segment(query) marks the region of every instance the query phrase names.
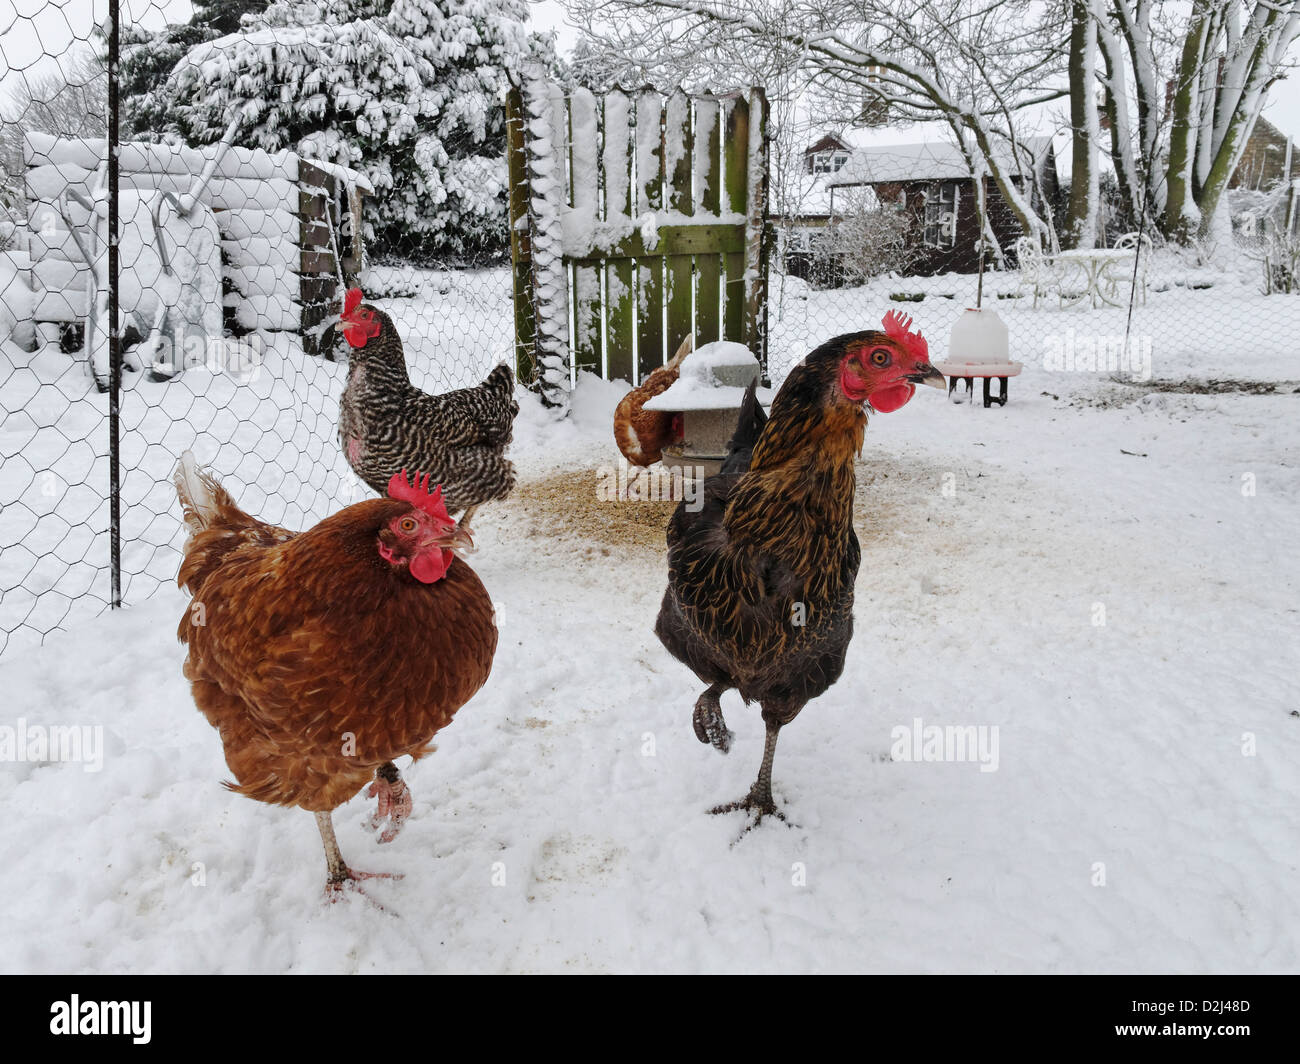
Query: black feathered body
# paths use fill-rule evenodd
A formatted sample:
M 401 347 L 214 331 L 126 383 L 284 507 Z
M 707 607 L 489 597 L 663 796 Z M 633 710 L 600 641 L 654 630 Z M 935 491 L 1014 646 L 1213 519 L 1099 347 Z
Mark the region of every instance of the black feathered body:
M 778 723 L 788 723 L 807 701 L 825 692 L 841 675 L 852 632 L 854 586 L 861 555 L 852 520 L 855 457 L 861 447 L 867 416 L 860 405 L 831 398 L 839 351 L 824 344 L 792 372 L 776 398 L 766 424 L 751 388 L 721 472 L 704 483 L 703 506 L 694 514 L 681 504 L 668 529 L 669 581 L 655 629 L 663 644 L 706 684 L 737 688 L 745 701 L 757 700 Z
M 348 379 L 340 403 L 339 442 L 354 473 L 382 496 L 392 475 L 404 469 L 430 474 L 432 483 L 441 483 L 447 508 L 453 513 L 507 496 L 515 484 L 515 466 L 504 457 L 519 407 L 514 395 L 514 377 L 508 365 L 500 363 L 480 385 L 432 396 L 410 384 L 401 343 L 389 316 L 375 310 L 382 331 L 360 348 L 351 349 Z

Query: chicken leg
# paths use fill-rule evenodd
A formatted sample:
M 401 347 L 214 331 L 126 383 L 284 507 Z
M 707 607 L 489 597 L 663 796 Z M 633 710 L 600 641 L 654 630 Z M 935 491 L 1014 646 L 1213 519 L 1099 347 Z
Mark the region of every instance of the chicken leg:
M 314 815 L 324 844 L 328 873 L 326 887 L 327 896 L 336 901 L 344 888 L 349 886 L 355 881 L 374 878 L 400 879 L 402 874 L 360 872 L 350 869 L 343 860 L 333 828 L 330 811 L 317 811 Z
M 776 806 L 771 792 L 771 775 L 775 751 L 780 729 L 794 719 L 802 708 L 802 703 L 792 705 L 784 701 L 774 706 L 770 701 L 764 705 L 762 715 L 766 728 L 765 747 L 762 761 L 758 775 L 747 796 L 741 800 L 718 806 L 710 810 L 713 815 L 740 810 L 752 811 L 756 814 L 754 820 L 746 828 L 742 836 L 761 822 L 764 816 L 773 816 L 789 825 L 787 818 Z
M 376 769 L 375 778 L 367 792 L 367 797 L 378 797 L 378 808 L 371 818 L 370 827 L 377 830 L 386 818 L 390 822 L 379 838 L 380 843 L 389 843 L 397 836 L 413 809 L 413 801 L 409 790 L 394 763 L 390 761 Z
M 720 683 L 711 686 L 701 694 L 694 708 L 693 721 L 695 733 L 701 743 L 709 743 L 724 754 L 728 752 L 734 735 L 727 727 L 721 711 L 720 695 L 729 689 L 728 685 Z
M 756 812 L 755 819 L 746 831 L 760 823 L 764 816 L 771 815 L 785 822 L 786 817 L 776 806 L 771 793 L 771 773 L 775 750 L 781 724 L 771 721 L 767 721 L 764 755 L 758 775 L 747 796 L 740 800 L 715 807 L 710 810 L 711 815 L 743 810 Z

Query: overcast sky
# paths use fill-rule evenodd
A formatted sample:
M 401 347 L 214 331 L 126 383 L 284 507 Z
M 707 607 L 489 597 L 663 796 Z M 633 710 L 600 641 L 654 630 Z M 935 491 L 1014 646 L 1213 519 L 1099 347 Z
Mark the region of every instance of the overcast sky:
M 87 40 L 93 23 L 106 15 L 109 0 L 0 0 L 0 85 L 8 89 L 17 70 L 40 75 L 57 66 L 57 57 L 65 52 L 76 39 Z M 1300 138 L 1300 72 L 1273 87 L 1264 115 L 1284 132 Z M 150 27 L 188 20 L 191 13 L 190 0 L 121 0 L 128 19 Z M 556 29 L 561 52 L 567 52 L 576 40 L 576 31 L 565 23 L 564 10 L 558 0 L 528 0 L 533 12 L 533 23 L 540 29 Z

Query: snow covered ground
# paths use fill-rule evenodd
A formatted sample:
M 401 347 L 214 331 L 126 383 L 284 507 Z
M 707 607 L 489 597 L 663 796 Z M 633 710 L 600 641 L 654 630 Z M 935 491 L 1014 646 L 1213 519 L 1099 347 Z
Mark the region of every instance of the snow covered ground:
M 1047 372 L 1030 357 L 1005 409 L 953 405 L 929 389 L 897 413 L 873 417 L 859 468 L 858 525 L 863 544 L 854 640 L 844 678 L 782 733 L 774 787 L 794 826 L 770 822 L 736 842 L 743 820 L 705 811 L 746 791 L 762 755 L 762 722 L 732 694 L 722 704 L 738 740 L 727 757 L 695 741 L 689 715 L 701 685 L 659 645 L 651 630 L 666 576 L 661 534 L 672 504 L 601 502 L 599 487 L 617 467 L 609 424 L 623 386 L 583 377 L 569 422 L 557 425 L 526 395 L 511 453 L 522 474 L 515 497 L 480 514 L 475 566 L 498 605 L 503 631 L 491 681 L 438 738 L 439 751 L 407 772 L 417 811 L 393 845 L 377 847 L 362 823 L 373 803 L 359 797 L 334 814 L 342 848 L 353 867 L 406 875 L 367 887 L 385 913 L 359 899 L 323 905 L 324 858 L 311 817 L 229 795 L 219 740 L 190 701 L 174 631 L 186 600 L 165 582 L 121 612 L 67 620 L 70 629 L 0 658 L 0 686 L 11 694 L 0 724 L 102 726 L 103 765 L 21 761 L 0 765 L 0 848 L 10 859 L 7 917 L 0 929 L 0 966 L 10 972 L 823 971 L 995 972 L 1292 971 L 1300 968 L 1296 881 L 1300 849 L 1300 583 L 1293 530 L 1300 525 L 1300 368 L 1292 352 L 1254 345 L 1235 361 L 1213 341 L 1155 362 L 1156 387 L 1086 372 Z M 220 447 L 219 464 L 271 518 L 341 504 L 331 419 L 342 368 L 312 360 L 312 413 L 297 422 L 321 447 L 280 470 L 281 452 Z M 485 306 L 435 314 L 413 302 L 400 320 L 410 350 L 464 361 L 469 378 L 508 351 L 508 321 Z M 975 727 L 997 740 L 996 768 L 891 758 L 915 723 Z M 1033 346 L 1025 331 L 1098 320 L 1049 310 L 1029 322 L 1008 313 L 1014 344 Z M 907 308 L 936 342 L 948 332 L 929 300 Z M 148 447 L 145 464 L 188 444 L 182 427 Z M 1214 391 L 1206 379 L 1273 382 L 1272 392 Z M 295 453 L 295 424 L 254 434 Z M 504 341 L 479 344 L 464 328 L 472 313 Z M 182 416 L 199 403 L 181 382 L 165 385 Z M 284 397 L 249 405 L 246 422 L 293 405 Z M 1242 322 L 1225 306 L 1206 316 L 1222 335 Z M 831 335 L 810 314 L 803 340 Z M 243 408 L 211 400 L 214 419 Z M 143 569 L 175 564 L 159 552 Z

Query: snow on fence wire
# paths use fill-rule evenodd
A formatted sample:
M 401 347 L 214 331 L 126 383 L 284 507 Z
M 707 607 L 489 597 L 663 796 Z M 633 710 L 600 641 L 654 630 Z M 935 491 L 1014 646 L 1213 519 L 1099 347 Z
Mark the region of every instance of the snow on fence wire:
M 221 143 L 199 147 L 114 140 L 103 76 L 70 109 L 39 104 L 43 88 L 34 74 L 29 88 L 11 64 L 2 116 L 4 222 L 0 237 L 0 655 L 12 653 L 79 617 L 139 601 L 175 580 L 183 538 L 171 475 L 179 455 L 188 448 L 216 470 L 241 505 L 264 519 L 299 529 L 371 493 L 350 472 L 337 443 L 338 406 L 347 370 L 346 350 L 329 325 L 344 285 L 356 282 L 399 323 L 413 383 L 432 392 L 473 384 L 511 353 L 509 270 L 430 270 L 366 261 L 359 211 L 370 182 L 356 172 L 320 161 L 238 147 L 235 124 Z M 109 268 L 109 218 L 117 218 L 117 269 Z M 41 55 L 65 75 L 73 66 L 62 54 Z M 89 29 L 73 47 L 90 47 Z
M 747 344 L 766 365 L 765 290 L 770 230 L 767 224 L 767 101 L 761 89 L 724 97 L 613 91 L 598 98 L 583 88 L 569 94 L 541 77 L 529 77 L 508 95 L 508 151 L 517 362 L 522 380 L 536 380 L 547 403 L 563 409 L 572 376 L 582 369 L 635 383 L 666 362 L 687 335 L 694 333 L 697 344 L 725 338 Z

